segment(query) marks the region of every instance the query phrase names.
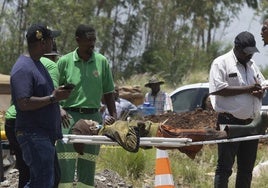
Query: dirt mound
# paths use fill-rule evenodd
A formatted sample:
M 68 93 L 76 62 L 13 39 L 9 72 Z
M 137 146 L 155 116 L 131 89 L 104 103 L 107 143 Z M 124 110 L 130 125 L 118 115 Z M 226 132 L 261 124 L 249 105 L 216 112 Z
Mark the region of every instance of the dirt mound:
M 199 109 L 199 108 L 194 111 L 189 112 L 175 113 L 171 112 L 160 115 L 153 115 L 147 116 L 146 115 L 145 120 L 149 120 L 156 123 L 160 122 L 158 123 L 165 122 L 164 124 L 169 125 L 173 127 L 184 129 L 196 129 L 211 128 L 215 128 L 217 118 L 217 114 L 215 111 L 211 110 L 207 110 Z

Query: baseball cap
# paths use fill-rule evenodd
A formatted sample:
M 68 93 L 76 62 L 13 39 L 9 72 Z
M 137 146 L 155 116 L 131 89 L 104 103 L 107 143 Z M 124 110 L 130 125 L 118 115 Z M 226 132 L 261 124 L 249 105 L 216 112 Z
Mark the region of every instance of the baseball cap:
M 28 44 L 30 42 L 35 42 L 40 40 L 44 40 L 48 38 L 54 38 L 60 35 L 61 32 L 57 30 L 53 31 L 48 28 L 48 26 L 42 23 L 37 23 L 32 25 L 28 28 L 26 36 Z
M 236 47 L 237 46 L 240 47 L 243 51 L 244 53 L 248 54 L 252 54 L 256 52 L 260 52 L 259 51 L 256 46 L 256 42 L 254 36 L 249 32 L 245 31 L 240 33 L 236 36 L 236 37 L 234 42 Z

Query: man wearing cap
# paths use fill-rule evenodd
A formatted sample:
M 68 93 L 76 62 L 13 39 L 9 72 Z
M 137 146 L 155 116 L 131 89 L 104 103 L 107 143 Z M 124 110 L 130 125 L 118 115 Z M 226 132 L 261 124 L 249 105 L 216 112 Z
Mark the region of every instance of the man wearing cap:
M 56 62 L 58 57 L 60 54 L 58 52 L 56 42 L 54 39 L 53 42 L 52 51 L 43 55 L 43 57 L 45 57 L 49 59 L 54 62 Z
M 64 134 L 70 134 L 74 123 L 82 119 L 89 119 L 97 122 L 101 124 L 102 122 L 102 118 L 99 110 L 102 97 L 103 97 L 107 106 L 110 115 L 115 119 L 117 119 L 114 96 L 114 84 L 109 64 L 106 58 L 101 54 L 94 51 L 96 39 L 96 33 L 94 27 L 82 24 L 76 28 L 75 36 L 78 47 L 73 51 L 61 57 L 57 63 L 60 75 L 59 84 L 64 84 L 71 83 L 75 85 L 73 91 L 68 99 L 61 103 L 62 106 L 72 117 L 71 127 L 63 129 Z M 95 145 L 86 145 L 84 148 L 83 155 L 76 153 L 72 145 L 57 143 L 57 149 L 59 161 L 62 170 L 60 187 L 73 187 L 73 180 L 75 173 L 76 163 L 77 165 L 77 187 L 94 187 L 95 162 L 99 151 L 99 146 Z
M 169 111 L 173 111 L 173 109 L 171 99 L 167 93 L 162 91 L 161 92 L 160 85 L 164 84 L 164 81 L 160 81 L 157 77 L 153 76 L 149 81 L 149 82 L 145 84 L 145 87 L 147 87 L 151 89 L 151 92 L 146 93 L 145 96 L 145 100 L 144 102 L 150 103 L 151 106 L 154 106 L 156 111 L 156 115 L 162 114 Z
M 262 86 L 261 86 L 265 79 L 256 64 L 251 58 L 258 51 L 254 37 L 251 33 L 245 31 L 240 33 L 235 37 L 234 46 L 232 50 L 225 54 L 216 58 L 211 65 L 209 81 L 209 91 L 212 96 L 211 99 L 212 105 L 215 111 L 218 112 L 217 127 L 219 131 L 219 124 L 236 124 L 245 125 L 251 123 L 253 119 L 259 116 L 262 103 L 263 91 Z M 257 154 L 258 140 L 251 140 L 247 141 L 222 143 L 218 144 L 218 158 L 214 182 L 214 188 L 228 188 L 228 180 L 232 173 L 232 169 L 236 156 L 237 162 L 236 188 L 250 188 L 252 177 L 252 172 Z
M 5 131 L 9 142 L 10 150 L 10 154 L 15 155 L 16 161 L 16 168 L 18 169 L 19 173 L 19 179 L 18 188 L 22 188 L 26 185 L 30 178 L 30 172 L 29 168 L 25 163 L 23 159 L 21 150 L 17 141 L 15 132 L 16 112 L 16 110 L 14 104 L 10 104 L 12 105 L 9 107 L 5 113 Z M 58 79 L 59 75 L 57 67 L 55 63 L 49 59 L 41 56 L 40 60 L 41 62 L 48 71 L 50 75 L 53 82 L 54 87 L 57 88 L 58 86 Z M 55 167 L 56 172 L 55 182 L 55 186 L 56 188 L 60 180 L 60 171 L 58 163 L 58 161 L 56 158 Z M 57 155 L 54 156 L 57 157 Z
M 62 138 L 61 127 L 61 116 L 58 101 L 68 98 L 70 94 L 71 90 L 65 90 L 60 87 L 54 90 L 53 82 L 47 70 L 40 61 L 40 58 L 46 53 L 51 51 L 52 47 L 52 39 L 60 34 L 58 31 L 50 31 L 45 24 L 33 24 L 27 31 L 27 36 L 26 34 L 29 55 L 20 55 L 13 67 L 11 73 L 11 88 L 12 102 L 14 103 L 17 114 L 15 123 L 16 139 L 20 145 L 24 161 L 30 170 L 30 180 L 24 187 L 31 187 L 50 188 L 54 187 L 55 175 L 54 166 L 57 161 L 55 161 L 55 141 Z

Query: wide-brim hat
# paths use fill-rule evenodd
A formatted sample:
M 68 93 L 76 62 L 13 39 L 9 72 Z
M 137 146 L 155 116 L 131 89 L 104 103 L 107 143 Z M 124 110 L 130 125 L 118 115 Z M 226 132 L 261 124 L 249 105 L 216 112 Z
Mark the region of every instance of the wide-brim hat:
M 160 81 L 158 78 L 154 77 L 150 79 L 148 83 L 145 84 L 145 87 L 149 87 L 153 84 L 160 84 L 158 85 L 164 84 L 164 81 Z

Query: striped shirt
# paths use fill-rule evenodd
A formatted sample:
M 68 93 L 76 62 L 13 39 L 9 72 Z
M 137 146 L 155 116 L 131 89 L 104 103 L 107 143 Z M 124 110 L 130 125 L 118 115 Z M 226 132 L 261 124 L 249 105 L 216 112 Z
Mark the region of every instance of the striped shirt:
M 169 111 L 173 111 L 173 109 L 171 99 L 168 94 L 162 91 L 159 91 L 156 96 L 152 96 L 152 93 L 150 92 L 146 93 L 145 97 L 145 101 L 143 102 L 148 102 L 153 106 L 156 108 L 156 115 L 163 114 L 165 112 Z

